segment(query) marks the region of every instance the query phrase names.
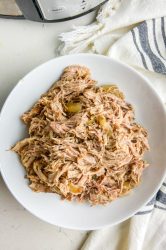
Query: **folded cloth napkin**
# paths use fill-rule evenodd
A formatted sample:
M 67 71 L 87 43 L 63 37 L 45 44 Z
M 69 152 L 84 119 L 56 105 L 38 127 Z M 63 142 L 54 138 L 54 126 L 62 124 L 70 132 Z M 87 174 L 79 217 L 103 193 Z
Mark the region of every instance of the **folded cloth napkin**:
M 66 54 L 82 52 L 95 53 L 103 54 L 122 61 L 134 67 L 148 78 L 149 78 L 152 85 L 159 94 L 165 104 L 166 102 L 166 16 L 166 0 L 110 0 L 100 10 L 95 22 L 88 26 L 76 27 L 70 32 L 61 34 L 59 37 L 61 44 L 58 50 L 60 54 Z M 166 250 L 166 180 L 165 180 L 155 197 L 133 217 L 115 226 L 106 229 L 90 232 L 81 249 L 82 250 Z

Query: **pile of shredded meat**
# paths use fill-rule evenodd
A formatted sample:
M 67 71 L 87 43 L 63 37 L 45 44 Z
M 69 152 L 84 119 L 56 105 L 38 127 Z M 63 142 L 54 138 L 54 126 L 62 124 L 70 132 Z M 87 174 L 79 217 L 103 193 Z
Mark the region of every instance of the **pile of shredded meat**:
M 26 170 L 26 176 L 29 180 L 29 185 L 32 190 L 38 192 L 47 192 L 58 193 L 63 198 L 69 200 L 88 201 L 92 204 L 105 204 L 127 193 L 139 183 L 143 171 L 147 164 L 142 158 L 145 151 L 149 149 L 146 130 L 135 122 L 133 107 L 124 100 L 123 93 L 119 91 L 116 85 L 112 85 L 96 86 L 96 81 L 92 80 L 89 69 L 85 67 L 77 65 L 71 65 L 65 69 L 59 80 L 44 94 L 30 110 L 22 115 L 22 119 L 29 129 L 29 137 L 17 143 L 12 149 L 19 154 L 22 163 Z

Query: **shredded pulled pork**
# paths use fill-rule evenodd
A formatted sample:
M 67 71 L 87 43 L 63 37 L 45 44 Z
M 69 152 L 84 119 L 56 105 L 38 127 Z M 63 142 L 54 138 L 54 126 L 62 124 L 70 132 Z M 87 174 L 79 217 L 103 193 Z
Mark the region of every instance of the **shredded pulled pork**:
M 105 204 L 127 193 L 139 183 L 143 170 L 147 165 L 142 158 L 145 151 L 149 149 L 146 130 L 135 122 L 133 107 L 125 101 L 123 94 L 119 90 L 116 85 L 108 85 L 97 87 L 95 81 L 91 79 L 89 68 L 77 65 L 73 65 L 66 68 L 60 78 L 37 102 L 30 110 L 22 115 L 22 119 L 29 129 L 29 137 L 17 143 L 12 149 L 19 154 L 22 163 L 26 170 L 26 176 L 29 180 L 29 185 L 32 190 L 38 192 L 49 192 L 58 193 L 63 198 L 69 200 L 88 201 L 92 204 Z

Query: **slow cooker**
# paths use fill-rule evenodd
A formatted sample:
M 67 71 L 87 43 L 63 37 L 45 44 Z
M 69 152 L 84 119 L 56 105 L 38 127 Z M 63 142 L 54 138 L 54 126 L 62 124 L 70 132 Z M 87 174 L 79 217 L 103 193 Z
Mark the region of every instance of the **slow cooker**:
M 0 0 L 0 17 L 7 18 L 25 19 L 42 22 L 56 22 L 65 21 L 80 17 L 96 10 L 103 4 L 108 0 Z

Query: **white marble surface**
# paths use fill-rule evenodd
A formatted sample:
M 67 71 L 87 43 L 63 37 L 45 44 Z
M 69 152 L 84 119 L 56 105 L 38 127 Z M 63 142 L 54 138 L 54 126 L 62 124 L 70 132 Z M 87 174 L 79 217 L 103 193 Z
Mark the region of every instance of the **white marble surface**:
M 58 250 L 79 250 L 83 242 L 86 237 L 86 232 L 77 231 L 59 228 L 60 227 L 53 226 L 42 221 L 32 215 L 21 206 L 12 196 L 5 185 L 1 177 L 0 178 L 0 249 L 3 250 Z
M 55 57 L 55 49 L 58 43 L 57 37 L 59 33 L 68 30 L 72 24 L 78 23 L 78 20 L 76 20 L 64 23 L 55 24 L 46 24 L 20 20 L 20 21 L 0 19 L 0 108 L 1 108 L 8 94 L 19 80 L 28 72 L 38 65 L 54 57 Z M 36 218 L 28 212 L 15 200 L 7 189 L 1 177 L 0 178 L 0 250 L 31 250 L 29 249 L 38 250 L 75 250 L 80 249 L 80 247 L 86 237 L 86 232 L 75 231 L 71 230 L 63 229 L 50 225 Z M 79 19 L 79 24 L 89 22 L 88 17 L 87 16 Z

